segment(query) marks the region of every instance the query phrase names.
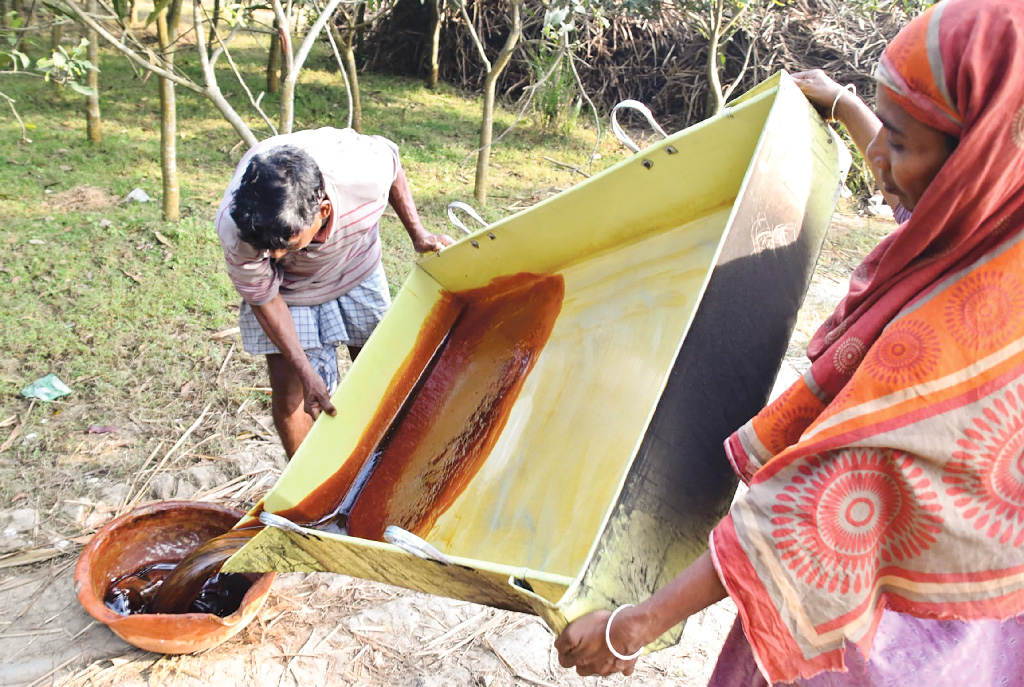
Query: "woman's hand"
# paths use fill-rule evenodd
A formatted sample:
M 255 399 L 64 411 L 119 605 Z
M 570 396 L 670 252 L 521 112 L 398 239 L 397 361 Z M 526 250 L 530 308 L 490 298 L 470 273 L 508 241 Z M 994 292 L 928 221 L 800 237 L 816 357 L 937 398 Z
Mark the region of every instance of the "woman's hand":
M 808 71 L 791 74 L 792 79 L 811 103 L 826 117 L 830 116 L 833 104 L 844 88 L 820 69 L 816 69 Z
M 596 611 L 583 616 L 572 622 L 556 639 L 555 646 L 559 653 L 559 662 L 565 668 L 575 667 L 580 676 L 597 675 L 605 676 L 618 672 L 628 676 L 632 674 L 637 660 L 624 661 L 613 656 L 606 646 L 605 631 L 611 613 L 607 611 Z M 631 624 L 628 612 L 635 609 L 625 608 L 616 615 L 610 634 L 611 640 L 617 651 L 626 655 L 631 654 L 644 645 L 639 640 L 631 636 Z

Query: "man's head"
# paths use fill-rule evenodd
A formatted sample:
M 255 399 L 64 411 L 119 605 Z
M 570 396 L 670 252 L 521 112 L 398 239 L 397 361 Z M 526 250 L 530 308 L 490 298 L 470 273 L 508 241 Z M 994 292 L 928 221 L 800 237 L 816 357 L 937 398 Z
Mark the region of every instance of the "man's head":
M 303 248 L 322 230 L 324 221 L 330 216 L 330 202 L 325 197 L 323 176 L 313 158 L 297 147 L 285 145 L 273 148 L 252 158 L 234 195 L 234 203 L 230 213 L 239 230 L 240 239 L 258 249 L 271 251 L 272 257 L 281 257 L 286 253 Z

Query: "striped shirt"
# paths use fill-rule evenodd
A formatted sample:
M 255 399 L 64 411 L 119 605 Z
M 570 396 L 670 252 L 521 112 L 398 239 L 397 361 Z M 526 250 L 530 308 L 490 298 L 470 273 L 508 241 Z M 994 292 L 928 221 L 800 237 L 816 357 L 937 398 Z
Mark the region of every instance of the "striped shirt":
M 397 145 L 383 137 L 361 135 L 353 130 L 326 127 L 277 136 L 262 141 L 248 151 L 238 165 L 216 213 L 215 227 L 225 255 L 229 277 L 244 300 L 252 305 L 265 305 L 280 293 L 288 305 L 317 305 L 338 297 L 356 286 L 371 274 L 381 259 L 379 220 L 387 206 L 390 190 L 400 168 Z M 238 229 L 230 214 L 234 194 L 252 156 L 280 145 L 292 145 L 305 151 L 315 160 L 324 178 L 326 194 L 333 208 L 329 235 L 323 243 L 312 243 L 306 248 L 275 260 L 264 250 L 259 250 L 240 239 Z

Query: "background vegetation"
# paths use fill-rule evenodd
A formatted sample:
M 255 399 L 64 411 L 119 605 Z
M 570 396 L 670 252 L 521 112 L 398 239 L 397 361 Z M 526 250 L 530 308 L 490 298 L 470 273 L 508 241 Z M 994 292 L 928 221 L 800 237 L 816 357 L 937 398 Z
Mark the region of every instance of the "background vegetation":
M 101 65 L 105 134 L 100 145 L 86 144 L 82 95 L 35 79 L 6 77 L 2 87 L 14 100 L 33 142 L 25 143 L 14 117 L 0 118 L 0 246 L 0 287 L 5 295 L 0 313 L 0 421 L 4 425 L 0 438 L 0 504 L 26 492 L 42 498 L 36 468 L 56 469 L 54 488 L 62 488 L 94 472 L 128 474 L 139 469 L 160 442 L 166 450 L 209 402 L 219 420 L 202 427 L 203 454 L 231 453 L 247 441 L 268 441 L 271 434 L 256 421 L 268 406 L 264 366 L 241 352 L 236 336 L 210 337 L 235 325 L 238 298 L 226 276 L 211 220 L 242 149 L 235 134 L 206 100 L 188 93 L 180 95 L 178 163 L 181 170 L 182 220 L 164 222 L 158 203 L 124 202 L 126 195 L 137 187 L 157 198 L 160 190 L 159 113 L 155 79 L 140 80 L 124 61 L 105 53 Z M 473 153 L 478 116 L 475 101 L 445 86 L 432 91 L 412 79 L 366 74 L 364 80 L 366 132 L 387 136 L 399 144 L 424 223 L 436 231 L 456 232 L 444 216 L 447 202 L 471 198 Z M 546 133 L 531 120 L 507 136 L 494 151 L 494 203 L 483 213 L 491 221 L 537 202 L 584 177 L 563 165 L 585 167 L 595 142 L 595 131 L 580 127 L 565 135 Z M 344 92 L 328 55 L 318 51 L 304 74 L 296 105 L 297 128 L 344 124 Z M 386 268 L 394 292 L 416 258 L 398 220 L 386 215 L 382 225 Z M 34 404 L 18 395 L 21 388 L 51 371 L 72 387 L 74 394 L 52 404 Z M 245 74 L 260 80 L 265 50 L 255 45 L 237 54 Z M 606 136 L 593 170 L 615 162 L 625 151 Z M 111 447 L 107 436 L 89 434 L 89 427 L 117 427 L 120 446 Z M 498 111 L 498 127 L 510 125 L 514 114 Z M 246 412 L 235 414 L 247 399 Z
M 84 29 L 66 19 L 67 4 L 26 16 L 28 3 L 3 0 L 0 95 L 8 99 L 12 116 L 0 119 L 0 287 L 5 295 L 0 314 L 0 503 L 30 505 L 46 515 L 50 533 L 66 534 L 65 499 L 100 499 L 95 490 L 149 473 L 189 436 L 174 465 L 185 467 L 273 442 L 263 364 L 242 353 L 234 328 L 238 298 L 226 277 L 211 221 L 224 187 L 245 146 L 206 93 L 179 89 L 175 129 L 166 128 L 167 93 L 158 88 L 161 76 L 129 64 L 108 46 L 87 60 L 79 49 Z M 921 4 L 902 0 L 840 3 L 836 0 L 644 3 L 607 0 L 608 6 L 576 3 L 555 13 L 523 3 L 523 37 L 503 78 L 493 124 L 498 135 L 490 152 L 491 204 L 481 210 L 490 221 L 525 208 L 622 158 L 626 151 L 589 122 L 604 122 L 607 105 L 621 95 L 648 96 L 666 113 L 686 122 L 707 106 L 708 38 L 694 27 L 720 25 L 721 56 L 711 61 L 721 72 L 722 88 L 760 78 L 778 67 L 826 66 L 824 43 L 857 48 L 838 59 L 855 62 L 850 79 L 866 76 L 886 35 Z M 467 7 L 438 2 L 440 80 L 429 87 L 420 79 L 429 66 L 427 22 L 408 18 L 431 6 L 408 0 L 385 6 L 383 0 L 349 22 L 349 39 L 362 71 L 346 70 L 322 38 L 294 80 L 294 129 L 346 124 L 355 81 L 360 81 L 363 130 L 397 141 L 425 223 L 444 231 L 447 202 L 471 198 L 481 122 L 480 101 L 466 89 L 479 86 L 484 76 L 473 49 L 493 56 L 508 41 L 507 2 L 480 2 Z M 220 5 L 207 25 L 236 33 L 230 56 L 210 67 L 220 96 L 241 108 L 252 94 L 264 112 L 275 112 L 285 99 L 271 87 L 267 65 L 277 34 L 266 6 L 240 24 L 242 5 Z M 163 0 L 131 24 L 132 7 L 93 0 L 89 14 L 109 28 L 133 31 L 132 45 L 168 75 L 202 81 L 202 37 L 190 27 L 187 5 L 180 38 L 161 42 L 144 17 L 169 11 Z M 415 258 L 397 220 L 387 216 L 382 225 L 386 268 L 394 292 Z M 75 391 L 60 401 L 42 405 L 19 396 L 20 389 L 46 373 L 55 373 Z M 854 262 L 885 228 L 837 234 L 837 247 L 826 262 Z M 90 138 L 98 123 L 85 117 L 84 74 L 97 75 L 103 136 Z M 178 221 L 167 221 L 168 159 L 177 166 Z M 272 119 L 246 109 L 245 124 L 261 137 L 271 134 Z M 316 3 L 291 8 L 300 25 L 316 16 Z M 482 42 L 474 49 L 457 28 L 472 21 Z M 138 203 L 124 200 L 137 187 L 161 202 Z M 383 73 L 384 54 L 392 55 L 391 71 L 407 71 L 406 77 Z M 873 36 L 853 47 L 856 35 Z

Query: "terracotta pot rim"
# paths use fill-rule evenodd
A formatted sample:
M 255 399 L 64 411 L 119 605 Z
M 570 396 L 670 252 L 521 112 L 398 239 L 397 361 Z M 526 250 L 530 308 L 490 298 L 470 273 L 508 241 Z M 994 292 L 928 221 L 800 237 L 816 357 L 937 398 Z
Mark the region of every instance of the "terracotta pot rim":
M 82 550 L 75 567 L 74 580 L 75 590 L 80 603 L 93 618 L 111 628 L 137 617 L 156 618 L 177 618 L 181 623 L 190 620 L 213 621 L 226 628 L 234 627 L 245 620 L 247 608 L 258 596 L 266 596 L 276 573 L 262 573 L 245 594 L 238 609 L 228 616 L 223 617 L 208 613 L 156 614 L 144 614 L 123 616 L 108 608 L 92 589 L 93 553 L 124 525 L 142 516 L 164 511 L 185 509 L 206 511 L 229 515 L 239 520 L 245 516 L 245 511 L 210 502 L 181 500 L 152 502 L 116 517 L 98 530 Z

